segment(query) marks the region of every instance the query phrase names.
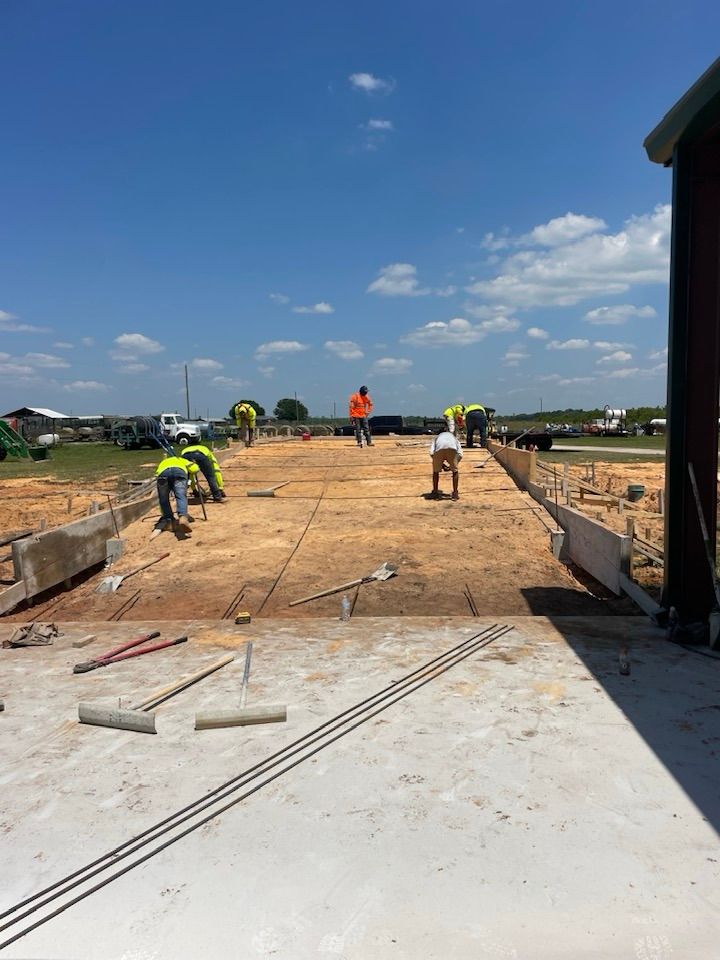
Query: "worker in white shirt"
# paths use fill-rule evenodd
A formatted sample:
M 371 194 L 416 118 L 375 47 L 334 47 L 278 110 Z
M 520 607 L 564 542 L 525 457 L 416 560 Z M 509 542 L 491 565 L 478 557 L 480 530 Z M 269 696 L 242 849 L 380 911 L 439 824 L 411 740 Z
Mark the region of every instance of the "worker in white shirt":
M 463 455 L 461 446 L 456 436 L 445 429 L 433 439 L 430 449 L 433 467 L 433 487 L 430 499 L 441 499 L 439 488 L 439 479 L 441 470 L 451 470 L 453 487 L 452 500 L 457 501 L 459 497 L 458 487 L 459 483 L 459 462 Z

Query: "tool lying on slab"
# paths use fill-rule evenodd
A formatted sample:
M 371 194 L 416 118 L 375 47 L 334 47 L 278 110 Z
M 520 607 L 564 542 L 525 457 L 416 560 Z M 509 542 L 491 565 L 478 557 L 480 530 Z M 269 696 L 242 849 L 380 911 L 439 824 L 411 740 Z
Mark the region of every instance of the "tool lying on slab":
M 515 447 L 517 450 L 517 442 L 526 436 L 532 433 L 534 428 L 531 428 L 523 433 L 506 445 L 502 447 L 494 453 L 489 456 L 483 463 L 477 465 L 475 469 L 482 469 L 496 457 L 497 457 L 500 452 L 507 447 Z
M 188 638 L 184 636 L 140 649 L 132 649 L 148 641 L 160 636 L 160 632 L 157 631 L 143 635 L 92 660 L 74 665 L 73 674 L 85 673 L 123 660 L 153 652 L 172 646 L 187 642 Z
M 131 708 L 126 709 L 105 708 L 95 704 L 82 702 L 78 704 L 78 714 L 79 722 L 83 723 L 139 732 L 155 734 L 155 715 L 152 710 L 166 700 L 215 672 L 234 660 L 234 654 L 228 654 L 215 662 L 158 690 Z
M 397 565 L 390 562 L 386 562 L 372 573 L 368 575 L 350 582 L 333 587 L 326 590 L 304 598 L 293 601 L 289 604 L 290 607 L 301 604 L 346 590 L 373 581 L 383 581 L 388 579 L 396 573 L 398 568 Z
M 103 578 L 98 585 L 95 592 L 100 593 L 106 593 L 115 592 L 125 580 L 133 576 L 154 564 L 170 556 L 169 552 L 151 560 L 124 574 L 111 575 Z
M 285 722 L 287 718 L 287 710 L 285 705 L 271 705 L 248 708 L 245 706 L 248 686 L 253 644 L 251 640 L 247 645 L 244 671 L 241 690 L 239 710 L 222 710 L 197 713 L 195 719 L 195 730 L 211 729 L 232 726 L 278 722 Z
M 267 488 L 256 490 L 250 490 L 245 494 L 249 497 L 275 497 L 275 491 L 288 484 L 293 481 L 284 481 Z

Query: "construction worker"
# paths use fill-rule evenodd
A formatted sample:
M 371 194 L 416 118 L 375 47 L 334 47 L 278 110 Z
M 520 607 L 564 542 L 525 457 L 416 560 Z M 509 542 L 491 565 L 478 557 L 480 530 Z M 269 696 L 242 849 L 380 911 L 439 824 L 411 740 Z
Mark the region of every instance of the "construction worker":
M 447 408 L 443 411 L 443 416 L 445 420 L 447 431 L 453 434 L 458 430 L 463 428 L 464 424 L 464 416 L 465 408 L 461 403 Z
M 488 423 L 486 410 L 481 404 L 470 404 L 465 407 L 465 418 L 467 434 L 466 445 L 467 448 L 473 448 L 473 442 L 474 434 L 476 430 L 479 432 L 480 447 L 485 448 L 487 444 L 487 429 Z
M 355 428 L 355 435 L 358 446 L 362 446 L 363 440 L 363 435 L 368 446 L 372 446 L 372 440 L 369 427 L 368 418 L 373 408 L 373 404 L 368 392 L 368 387 L 363 384 L 356 393 L 352 394 L 349 399 L 349 416 L 353 423 Z
M 200 444 L 192 444 L 182 448 L 181 457 L 196 464 L 209 485 L 211 495 L 214 502 L 223 502 L 226 496 L 223 487 L 223 480 L 218 461 L 210 448 Z M 197 484 L 197 475 L 190 480 L 195 491 Z
M 173 514 L 170 504 L 170 492 L 174 495 L 177 514 L 177 526 L 182 532 L 187 533 L 191 532 L 191 519 L 188 514 L 187 495 L 188 479 L 199 471 L 198 465 L 181 457 L 171 456 L 162 460 L 156 469 L 157 489 L 161 513 L 161 517 L 155 527 L 156 530 L 163 530 L 172 525 L 174 520 Z
M 236 424 L 239 430 L 238 439 L 246 441 L 246 446 L 251 447 L 253 443 L 256 419 L 256 410 L 249 402 L 241 401 L 234 407 Z
M 440 471 L 450 469 L 452 473 L 452 500 L 457 501 L 459 497 L 459 462 L 463 455 L 460 443 L 456 436 L 448 430 L 444 430 L 433 439 L 430 449 L 433 467 L 433 488 L 430 495 L 430 499 L 441 499 L 439 488 Z

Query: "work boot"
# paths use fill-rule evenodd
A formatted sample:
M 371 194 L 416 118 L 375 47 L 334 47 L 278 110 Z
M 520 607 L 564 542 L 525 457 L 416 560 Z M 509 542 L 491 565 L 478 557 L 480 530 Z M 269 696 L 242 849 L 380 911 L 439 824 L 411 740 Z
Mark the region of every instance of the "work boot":
M 452 500 L 454 501 L 458 501 L 459 499 L 459 493 L 457 492 L 453 492 L 452 495 Z
M 184 515 L 179 517 L 178 516 L 177 525 L 178 529 L 185 533 L 191 533 L 191 521 L 188 515 Z

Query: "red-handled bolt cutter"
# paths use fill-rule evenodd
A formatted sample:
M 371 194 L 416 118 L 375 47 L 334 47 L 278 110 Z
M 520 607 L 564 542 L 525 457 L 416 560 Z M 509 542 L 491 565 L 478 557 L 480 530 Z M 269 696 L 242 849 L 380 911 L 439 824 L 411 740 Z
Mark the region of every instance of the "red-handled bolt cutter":
M 130 658 L 152 652 L 188 641 L 187 635 L 179 638 L 139 649 L 130 649 L 160 636 L 160 632 L 156 631 L 136 638 L 92 660 L 77 664 L 73 668 L 73 674 L 84 673 Z

